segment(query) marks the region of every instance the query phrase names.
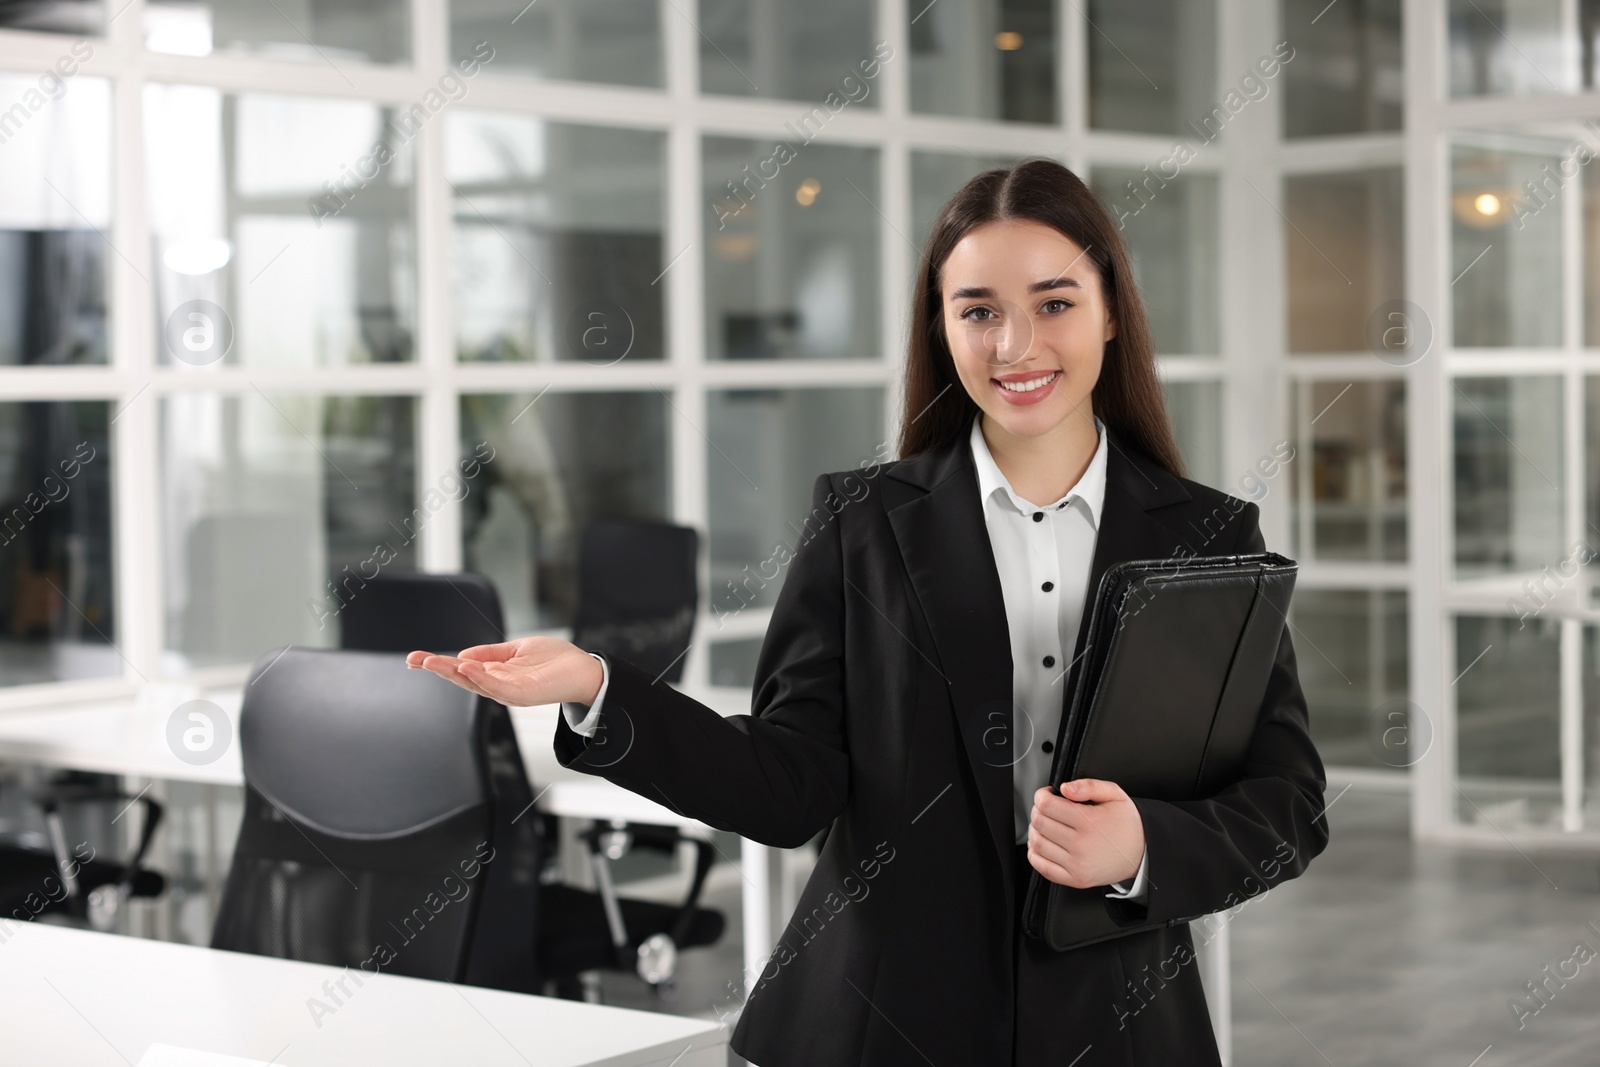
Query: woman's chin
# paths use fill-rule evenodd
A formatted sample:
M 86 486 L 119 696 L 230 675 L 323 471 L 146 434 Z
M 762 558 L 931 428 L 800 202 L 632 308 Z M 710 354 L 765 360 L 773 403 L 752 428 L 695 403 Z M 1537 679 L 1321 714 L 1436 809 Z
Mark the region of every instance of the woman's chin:
M 982 407 L 987 418 L 1015 436 L 1024 437 L 1042 436 L 1050 433 L 1072 416 L 1074 409 L 1064 396 L 1057 395 L 1042 403 L 1027 405 L 1012 405 L 1003 400 Z

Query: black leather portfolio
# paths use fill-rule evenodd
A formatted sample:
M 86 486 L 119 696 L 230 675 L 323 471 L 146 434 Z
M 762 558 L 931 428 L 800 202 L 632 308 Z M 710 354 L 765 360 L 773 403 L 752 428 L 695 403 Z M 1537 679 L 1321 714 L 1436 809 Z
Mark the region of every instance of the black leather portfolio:
M 1062 722 L 1050 779 L 1053 789 L 1079 777 L 1117 782 L 1130 797 L 1177 801 L 1207 797 L 1239 779 L 1278 649 L 1297 572 L 1296 561 L 1270 553 L 1123 562 L 1106 569 L 1095 595 L 1077 677 Z M 1053 883 L 1031 868 L 1023 915 L 1024 931 L 1058 951 L 1201 917 L 1146 922 L 1127 917 L 1139 909 L 1107 898 L 1108 886 L 1080 889 Z

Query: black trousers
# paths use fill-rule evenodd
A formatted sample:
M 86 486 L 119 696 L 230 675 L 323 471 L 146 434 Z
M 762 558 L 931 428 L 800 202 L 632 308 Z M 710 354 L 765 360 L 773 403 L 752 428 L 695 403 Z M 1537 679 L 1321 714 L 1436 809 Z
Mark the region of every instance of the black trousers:
M 1170 958 L 1179 941 L 1192 948 L 1190 934 L 1182 928 L 1109 940 L 1059 954 L 1023 932 L 1020 917 L 1031 870 L 1024 844 L 1014 845 L 1018 921 L 1014 930 L 1016 995 L 1013 1067 L 1099 1067 L 1132 1063 L 1216 1067 L 1219 1062 L 1196 963 L 1185 966 L 1177 979 L 1155 993 L 1150 1008 L 1131 1013 L 1127 979 L 1147 977 L 1143 962 Z

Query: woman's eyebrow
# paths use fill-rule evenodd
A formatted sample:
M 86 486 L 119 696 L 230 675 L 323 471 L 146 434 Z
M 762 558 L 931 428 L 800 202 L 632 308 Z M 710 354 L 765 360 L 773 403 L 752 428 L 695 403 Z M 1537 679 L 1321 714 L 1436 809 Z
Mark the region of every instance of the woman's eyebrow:
M 1028 289 L 1028 293 L 1037 293 L 1060 288 L 1082 288 L 1081 284 L 1076 278 L 1057 276 L 1059 277 L 1032 283 Z M 972 298 L 992 298 L 996 295 L 991 287 L 962 287 L 952 291 L 949 299 L 953 301 Z

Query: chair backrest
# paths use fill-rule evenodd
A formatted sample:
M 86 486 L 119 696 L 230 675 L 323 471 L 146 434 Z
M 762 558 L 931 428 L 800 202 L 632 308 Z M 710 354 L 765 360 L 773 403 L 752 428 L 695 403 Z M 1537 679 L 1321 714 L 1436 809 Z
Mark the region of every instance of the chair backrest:
M 452 653 L 474 645 L 504 641 L 503 615 L 497 591 L 489 579 L 474 573 L 438 574 L 383 572 L 350 591 L 340 613 L 342 649 L 390 652 L 408 652 L 416 649 Z
M 698 601 L 697 563 L 700 538 L 693 528 L 656 522 L 603 520 L 586 525 L 580 544 L 578 603 L 575 614 L 573 643 L 585 649 L 610 653 L 670 682 L 680 681 L 684 667 L 684 653 L 690 644 Z
M 244 689 L 238 734 L 246 786 L 245 811 L 213 934 L 212 947 L 398 974 L 538 992 L 534 933 L 543 842 L 539 819 L 515 820 L 532 799 L 506 709 L 426 672 L 408 669 L 399 654 L 290 648 L 258 660 Z

